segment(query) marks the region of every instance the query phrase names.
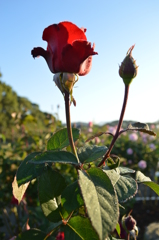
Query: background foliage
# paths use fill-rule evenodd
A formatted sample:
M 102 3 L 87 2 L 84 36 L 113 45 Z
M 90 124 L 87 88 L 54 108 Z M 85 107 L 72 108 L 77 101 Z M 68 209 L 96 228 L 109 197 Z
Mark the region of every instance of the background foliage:
M 0 184 L 1 188 L 0 197 L 0 208 L 2 214 L 0 216 L 0 238 L 7 239 L 21 232 L 29 218 L 29 225 L 33 228 L 39 228 L 43 230 L 49 229 L 54 224 L 49 222 L 47 218 L 45 218 L 42 212 L 37 194 L 37 180 L 32 180 L 30 185 L 20 205 L 17 205 L 17 201 L 12 194 L 12 183 L 17 170 L 21 162 L 25 159 L 27 155 L 33 152 L 37 152 L 46 150 L 46 143 L 53 133 L 64 127 L 55 115 L 47 113 L 40 112 L 38 105 L 32 103 L 24 97 L 20 97 L 13 91 L 11 87 L 0 81 L 0 164 Z M 121 165 L 142 171 L 146 175 L 150 176 L 152 180 L 158 181 L 155 178 L 155 173 L 159 167 L 158 165 L 159 155 L 159 142 L 157 138 L 141 133 L 135 133 L 129 132 L 121 135 L 113 149 L 113 154 L 121 157 Z M 73 125 L 80 130 L 80 139 L 76 143 L 77 148 L 82 147 L 86 140 L 93 135 L 100 131 L 103 132 L 108 131 L 113 133 L 115 131 L 117 122 L 113 122 L 102 126 L 93 125 L 92 123 L 86 124 L 79 123 Z M 67 184 L 68 184 L 75 180 L 77 176 L 75 169 L 62 164 L 56 163 L 55 166 L 62 175 L 65 173 Z M 112 137 L 104 134 L 100 137 L 96 137 L 88 142 L 89 146 L 96 144 L 97 146 L 109 145 Z M 159 123 L 150 124 L 151 129 L 152 129 L 159 134 Z M 146 166 L 139 165 L 140 160 L 144 160 L 146 162 Z M 124 122 L 123 127 L 127 126 L 129 122 Z M 70 151 L 69 147 L 66 143 L 67 150 Z M 127 207 L 124 211 L 122 212 L 127 213 Z M 56 232 L 53 240 L 58 233 Z

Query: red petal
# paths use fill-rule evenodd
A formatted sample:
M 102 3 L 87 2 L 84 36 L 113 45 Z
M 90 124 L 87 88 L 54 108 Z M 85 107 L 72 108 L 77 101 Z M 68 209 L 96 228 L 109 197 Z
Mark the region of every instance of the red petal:
M 65 72 L 76 73 L 80 75 L 85 75 L 89 72 L 91 68 L 92 58 L 91 56 L 97 54 L 94 50 L 94 47 L 92 48 L 90 43 L 86 41 L 87 39 L 85 35 L 86 29 L 84 28 L 79 28 L 74 24 L 70 22 L 63 22 L 51 25 L 44 30 L 43 35 L 43 40 L 46 40 L 48 42 L 47 51 L 39 47 L 32 50 L 33 57 L 40 55 L 44 57 L 52 73 Z
M 31 52 L 31 53 L 33 57 L 33 58 L 41 56 L 45 59 L 48 65 L 48 68 L 49 66 L 51 72 L 54 73 L 53 57 L 53 56 L 50 51 L 46 51 L 42 48 L 40 47 L 36 47 L 38 48 L 34 48 Z
M 89 73 L 91 69 L 92 65 L 92 56 L 89 56 L 80 66 L 79 73 L 78 74 L 79 76 L 83 76 Z
M 62 52 L 62 64 L 64 69 L 62 70 L 65 72 L 76 73 L 80 75 L 85 75 L 90 71 L 91 67 L 92 58 L 90 56 L 97 54 L 98 53 L 94 52 L 94 47 L 92 48 L 90 43 L 86 41 L 74 41 L 72 45 L 70 45 L 70 44 L 65 47 Z
M 86 37 L 83 30 L 79 28 L 74 24 L 70 22 L 62 22 L 60 23 L 51 25 L 44 30 L 43 35 L 43 40 L 46 40 L 48 43 L 48 51 L 50 51 L 53 56 L 52 63 L 54 67 L 54 73 L 56 73 L 60 71 L 62 72 L 63 71 L 63 67 L 61 63 L 61 59 L 62 49 L 68 44 L 72 44 L 72 42 L 78 39 L 82 40 L 86 40 Z

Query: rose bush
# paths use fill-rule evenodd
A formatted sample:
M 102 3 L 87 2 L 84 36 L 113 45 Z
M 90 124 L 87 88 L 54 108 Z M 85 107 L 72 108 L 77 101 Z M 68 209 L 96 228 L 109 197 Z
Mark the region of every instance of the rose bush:
M 94 51 L 95 45 L 94 43 L 92 48 L 90 41 L 88 42 L 85 34 L 86 30 L 85 28 L 79 28 L 74 24 L 70 22 L 65 21 L 58 24 L 54 24 L 49 26 L 44 30 L 42 38 L 48 43 L 46 51 L 40 47 L 35 48 L 30 52 L 34 58 L 40 55 L 45 59 L 48 65 L 51 72 L 53 73 L 64 72 L 75 73 L 81 76 L 86 74 L 90 71 L 92 63 L 92 55 L 98 54 Z

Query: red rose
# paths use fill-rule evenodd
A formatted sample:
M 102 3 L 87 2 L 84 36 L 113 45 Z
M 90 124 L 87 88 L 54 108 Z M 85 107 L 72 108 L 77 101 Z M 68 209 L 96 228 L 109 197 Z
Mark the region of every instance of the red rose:
M 80 76 L 88 74 L 91 68 L 92 62 L 92 55 L 98 54 L 94 50 L 95 45 L 93 43 L 93 47 L 91 47 L 91 43 L 87 41 L 86 34 L 85 36 L 86 29 L 82 28 L 79 28 L 74 24 L 70 22 L 60 22 L 59 24 L 55 24 L 51 25 L 44 30 L 42 38 L 48 43 L 46 51 L 40 47 L 34 48 L 31 53 L 34 58 L 40 55 L 40 56 L 44 57 L 52 73 L 57 73 L 61 72 L 74 73 L 80 75 Z

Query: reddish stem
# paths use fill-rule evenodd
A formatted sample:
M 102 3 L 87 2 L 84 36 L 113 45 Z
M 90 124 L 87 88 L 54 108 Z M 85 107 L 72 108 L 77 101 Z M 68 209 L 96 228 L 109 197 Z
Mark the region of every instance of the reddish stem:
M 75 154 L 75 155 L 77 159 L 78 163 L 80 163 L 79 159 L 78 158 L 78 157 L 74 143 L 72 133 L 71 121 L 70 112 L 70 105 L 69 94 L 65 89 L 65 103 L 66 119 L 67 129 L 69 141 L 73 154 Z
M 119 135 L 120 129 L 122 125 L 123 120 L 125 111 L 128 98 L 129 90 L 129 85 L 125 85 L 125 92 L 123 104 L 120 117 L 117 129 L 115 134 L 110 145 L 108 150 L 102 160 L 99 164 L 98 167 L 100 167 L 110 155 L 112 149 Z

